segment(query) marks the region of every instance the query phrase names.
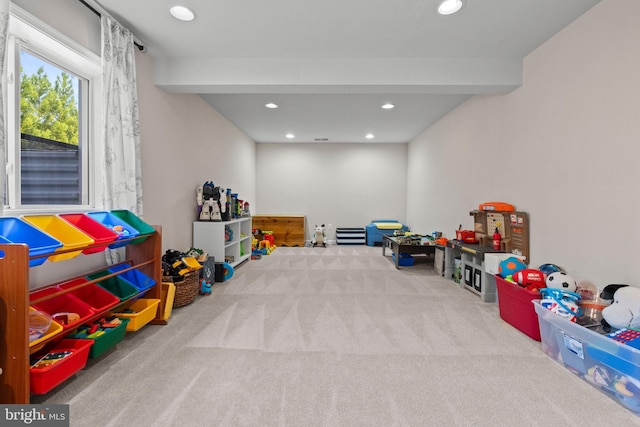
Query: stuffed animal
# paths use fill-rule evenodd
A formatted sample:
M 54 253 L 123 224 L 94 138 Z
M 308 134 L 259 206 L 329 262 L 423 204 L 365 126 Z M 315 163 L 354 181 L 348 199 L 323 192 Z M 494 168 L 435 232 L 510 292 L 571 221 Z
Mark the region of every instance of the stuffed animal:
M 320 226 L 316 225 L 314 230 L 314 234 L 311 241 L 311 246 L 314 247 L 320 245 L 321 245 L 326 248 L 326 239 L 325 226 L 324 224 L 320 225 Z
M 606 307 L 602 311 L 602 315 L 603 319 L 607 324 L 616 329 L 627 328 L 640 328 L 640 288 L 629 286 L 622 286 L 615 291 L 612 304 Z

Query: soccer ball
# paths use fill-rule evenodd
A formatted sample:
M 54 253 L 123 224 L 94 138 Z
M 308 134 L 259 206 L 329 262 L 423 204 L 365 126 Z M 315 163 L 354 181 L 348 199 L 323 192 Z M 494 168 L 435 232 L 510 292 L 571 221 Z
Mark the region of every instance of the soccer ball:
M 547 288 L 554 288 L 559 289 L 565 291 L 576 292 L 577 287 L 577 283 L 575 279 L 570 275 L 566 273 L 562 272 L 553 272 L 547 276 L 546 280 L 546 284 Z

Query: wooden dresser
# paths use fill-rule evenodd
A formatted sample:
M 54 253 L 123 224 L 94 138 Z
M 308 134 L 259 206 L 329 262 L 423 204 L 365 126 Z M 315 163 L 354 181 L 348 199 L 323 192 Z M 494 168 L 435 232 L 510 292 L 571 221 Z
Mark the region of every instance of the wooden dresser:
M 276 246 L 296 246 L 305 247 L 305 215 L 254 215 L 252 218 L 252 228 L 267 231 L 272 231 Z

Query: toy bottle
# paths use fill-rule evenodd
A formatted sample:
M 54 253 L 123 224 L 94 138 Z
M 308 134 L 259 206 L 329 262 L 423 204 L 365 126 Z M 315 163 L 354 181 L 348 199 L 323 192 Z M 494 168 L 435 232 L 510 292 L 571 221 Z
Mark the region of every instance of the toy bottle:
M 501 242 L 501 236 L 497 227 L 496 227 L 495 231 L 493 235 L 493 249 L 496 250 L 500 250 Z

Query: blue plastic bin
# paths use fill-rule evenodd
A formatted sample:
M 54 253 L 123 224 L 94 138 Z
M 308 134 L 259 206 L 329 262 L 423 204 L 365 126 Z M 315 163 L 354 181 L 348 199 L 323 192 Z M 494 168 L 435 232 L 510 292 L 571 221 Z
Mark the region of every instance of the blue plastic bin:
M 129 224 L 107 211 L 99 211 L 95 212 L 88 212 L 87 215 L 97 221 L 104 226 L 118 234 L 118 239 L 112 244 L 107 247 L 111 248 L 118 248 L 127 245 L 131 241 L 121 242 L 121 240 L 133 238 L 138 236 L 139 232 Z
M 43 255 L 53 253 L 57 249 L 63 246 L 61 242 L 57 240 L 20 219 L 15 217 L 2 217 L 0 220 L 0 236 L 4 243 L 16 243 L 27 244 L 29 247 L 29 256 Z M 47 259 L 47 257 L 32 259 L 28 262 L 31 267 L 43 264 Z
M 132 285 L 136 288 L 141 292 L 145 291 L 155 285 L 157 283 L 152 278 L 146 275 L 137 269 L 133 269 L 119 274 L 118 277 L 126 281 Z M 109 273 L 116 273 L 132 266 L 129 264 L 125 263 L 114 266 L 108 268 Z
M 400 255 L 398 261 L 398 265 L 401 266 L 413 266 L 414 264 L 414 259 L 412 255 L 405 253 L 400 253 Z M 396 253 L 392 253 L 392 260 L 395 262 Z

